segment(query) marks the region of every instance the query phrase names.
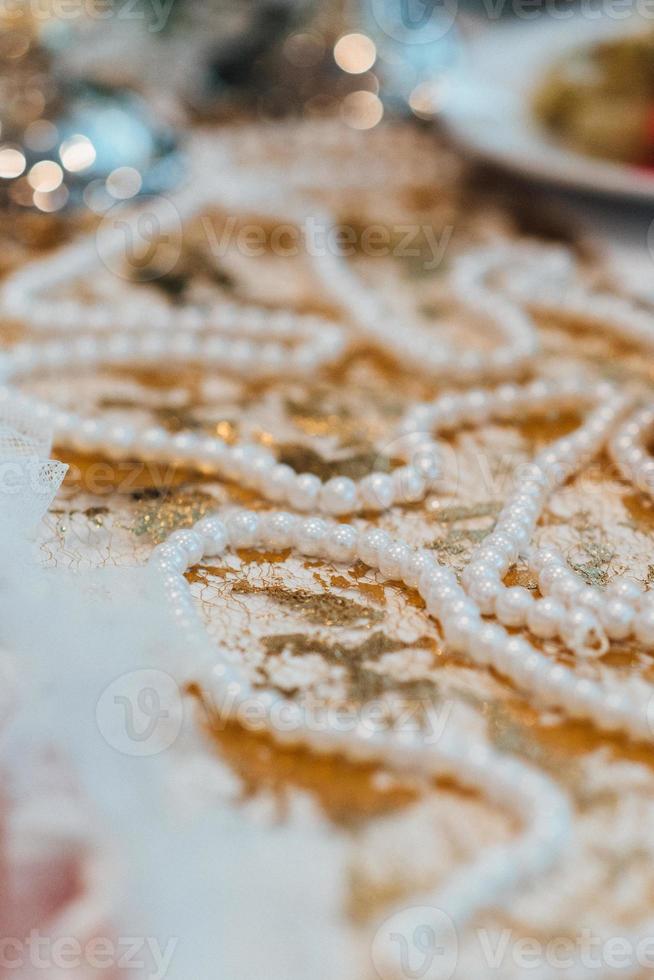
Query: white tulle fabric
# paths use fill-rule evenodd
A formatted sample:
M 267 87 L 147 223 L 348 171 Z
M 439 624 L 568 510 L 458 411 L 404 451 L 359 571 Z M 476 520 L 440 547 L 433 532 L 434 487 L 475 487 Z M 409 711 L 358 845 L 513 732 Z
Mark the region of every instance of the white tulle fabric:
M 39 419 L 16 399 L 8 399 L 0 403 L 0 519 L 2 523 L 11 522 L 15 531 L 29 532 L 46 512 L 60 487 L 67 469 L 65 464 L 49 458 L 52 444 L 52 428 L 47 422 Z
M 158 964 L 143 948 L 147 969 L 132 975 L 183 979 L 224 975 L 236 980 L 262 975 L 293 978 L 310 974 L 320 980 L 347 975 L 340 916 L 346 848 L 317 814 L 269 831 L 235 811 L 197 806 L 197 797 L 206 793 L 217 768 L 201 748 L 193 717 L 186 718 L 174 749 L 146 759 L 129 757 L 109 745 L 99 729 L 95 709 L 102 694 L 120 678 L 122 695 L 138 697 L 139 672 L 153 669 L 184 677 L 185 639 L 172 620 L 160 582 L 147 567 L 98 568 L 81 576 L 62 568 L 42 567 L 33 532 L 60 487 L 67 467 L 49 458 L 51 435 L 48 426 L 8 399 L 0 407 L 0 473 L 6 481 L 0 496 L 0 820 L 0 848 L 5 900 L 0 903 L 1 951 L 18 966 L 7 974 L 26 980 L 117 980 L 128 973 L 112 965 L 99 969 L 82 957 L 78 968 L 61 971 L 56 954 L 58 941 L 84 948 L 99 937 L 125 956 L 125 937 L 146 937 L 172 961 Z M 290 934 L 298 910 L 314 901 L 304 918 L 306 938 L 295 944 L 293 965 L 277 937 Z M 268 923 L 253 947 L 250 932 L 252 922 Z M 200 765 L 204 775 L 192 786 L 186 776 Z M 315 877 L 317 862 L 324 887 L 316 894 Z M 244 873 L 253 891 L 242 890 Z

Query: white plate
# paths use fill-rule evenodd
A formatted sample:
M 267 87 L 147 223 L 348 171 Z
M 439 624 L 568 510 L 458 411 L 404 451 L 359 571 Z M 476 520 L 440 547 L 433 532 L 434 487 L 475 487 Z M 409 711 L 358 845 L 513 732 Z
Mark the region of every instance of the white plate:
M 599 20 L 585 18 L 557 19 L 543 14 L 531 21 L 493 27 L 466 45 L 458 68 L 448 80 L 444 97 L 443 117 L 451 132 L 458 141 L 477 154 L 530 177 L 571 187 L 654 202 L 654 176 L 636 167 L 592 158 L 566 149 L 553 141 L 531 113 L 531 98 L 548 67 L 568 51 L 612 37 L 627 36 L 652 26 L 635 17 L 626 20 L 603 18 Z

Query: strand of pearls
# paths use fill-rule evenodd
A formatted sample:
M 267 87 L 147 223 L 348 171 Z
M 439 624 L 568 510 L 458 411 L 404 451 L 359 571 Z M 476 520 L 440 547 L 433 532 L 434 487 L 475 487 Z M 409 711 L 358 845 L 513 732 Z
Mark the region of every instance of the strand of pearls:
M 605 730 L 621 731 L 634 738 L 649 740 L 654 733 L 651 691 L 641 689 L 632 701 L 623 693 L 608 690 L 602 685 L 576 676 L 574 672 L 559 664 L 553 664 L 522 637 L 510 637 L 499 624 L 488 624 L 479 629 L 478 614 L 496 614 L 508 627 L 527 625 L 534 634 L 545 639 L 559 634 L 570 647 L 589 656 L 605 650 L 605 635 L 615 638 L 626 635 L 624 597 L 630 594 L 643 618 L 639 623 L 650 622 L 650 599 L 637 599 L 630 585 L 617 583 L 609 601 L 593 592 L 583 592 L 581 580 L 569 584 L 570 576 L 561 573 L 562 560 L 555 552 L 534 561 L 545 591 L 551 583 L 556 594 L 537 601 L 522 587 L 505 588 L 502 578 L 521 553 L 526 553 L 537 519 L 551 490 L 562 483 L 604 443 L 625 408 L 625 399 L 609 385 L 599 384 L 590 394 L 598 406 L 574 435 L 559 440 L 536 457 L 499 516 L 496 527 L 473 556 L 461 579 L 472 602 L 465 628 L 460 623 L 453 635 L 447 631 L 447 620 L 443 622 L 446 640 L 478 663 L 487 663 L 543 704 L 564 709 L 571 717 L 589 720 Z M 594 613 L 600 604 L 604 607 L 598 617 Z M 550 571 L 552 562 L 559 567 Z
M 0 314 L 18 320 L 35 331 L 66 334 L 95 331 L 104 333 L 127 329 L 149 331 L 153 329 L 217 333 L 248 338 L 259 343 L 271 340 L 297 344 L 309 353 L 315 345 L 319 351 L 324 338 L 339 338 L 340 353 L 346 347 L 346 330 L 335 321 L 319 315 L 303 314 L 284 308 L 273 310 L 247 303 L 218 302 L 207 308 L 196 305 L 174 307 L 158 299 L 150 292 L 142 299 L 132 291 L 127 299 L 113 304 L 54 298 L 47 294 L 62 270 L 66 272 L 81 275 L 85 272 L 84 262 L 73 272 L 77 256 L 82 257 L 87 248 L 74 247 L 69 254 L 65 249 L 49 258 L 22 267 L 8 279 L 0 293 Z M 286 367 L 285 359 L 281 356 L 277 363 L 278 368 Z
M 623 476 L 637 487 L 647 493 L 650 497 L 654 497 L 654 459 L 647 445 L 654 432 L 654 403 L 649 403 L 636 411 L 615 433 L 609 444 L 609 451 L 614 462 Z
M 342 475 L 323 481 L 312 473 L 298 473 L 260 445 L 244 443 L 230 445 L 218 437 L 186 431 L 173 434 L 161 427 L 144 424 L 114 424 L 59 409 L 10 387 L 0 388 L 0 399 L 18 399 L 26 412 L 52 425 L 57 443 L 83 452 L 98 451 L 112 458 L 136 458 L 194 468 L 203 473 L 233 480 L 258 492 L 273 503 L 285 503 L 300 511 L 318 511 L 333 515 L 343 515 L 363 511 L 383 511 L 395 505 L 420 501 L 440 472 L 440 456 L 434 440 L 397 440 L 393 447 L 394 454 L 406 462 L 389 473 L 374 471 L 356 481 Z M 40 344 L 23 343 L 0 353 L 0 377 L 11 384 L 37 374 L 121 365 L 158 366 L 193 362 L 233 372 L 249 379 L 278 373 L 282 349 L 272 341 L 256 345 L 246 340 L 231 340 L 220 335 L 126 332 L 110 335 L 82 334 L 69 341 L 55 340 Z M 319 335 L 310 360 L 315 367 L 339 353 L 339 338 L 325 333 Z M 307 367 L 309 351 L 302 349 L 286 353 L 288 375 Z
M 294 346 L 286 343 L 287 336 L 280 324 L 276 337 L 274 328 L 269 332 L 264 319 L 257 325 L 252 319 L 249 336 L 240 337 L 225 335 L 219 332 L 162 332 L 158 329 L 135 333 L 129 330 L 116 331 L 109 334 L 78 333 L 70 339 L 52 340 L 43 343 L 25 342 L 0 351 L 0 377 L 6 381 L 24 378 L 37 373 L 110 365 L 134 364 L 170 367 L 178 363 L 198 363 L 250 380 L 259 380 L 278 377 L 303 377 L 340 358 L 344 347 L 343 332 L 325 326 Z
M 578 263 L 571 251 L 561 246 L 554 247 L 522 242 L 516 244 L 506 243 L 495 247 L 499 267 L 504 266 L 501 288 L 511 297 L 535 315 L 562 319 L 571 325 L 602 332 L 617 339 L 648 349 L 654 348 L 654 313 L 628 297 L 600 291 L 587 286 L 582 280 Z
M 537 575 L 540 593 L 546 597 L 531 610 L 534 618 L 532 632 L 544 637 L 556 635 L 552 626 L 555 610 L 561 610 L 568 624 L 568 632 L 562 628 L 558 634 L 576 652 L 585 653 L 585 649 L 578 650 L 571 641 L 575 628 L 586 627 L 589 632 L 588 640 L 594 634 L 598 636 L 596 655 L 600 655 L 608 649 L 608 640 L 624 640 L 634 636 L 645 648 L 654 648 L 654 593 L 645 591 L 642 585 L 627 576 L 615 577 L 604 590 L 588 584 L 569 568 L 560 554 L 553 549 L 534 550 L 529 559 L 529 567 Z M 590 656 L 593 652 L 592 645 L 588 642 Z
M 257 340 L 267 329 L 276 337 L 299 342 L 306 355 L 307 373 L 318 361 L 312 349 L 330 341 L 342 351 L 346 341 L 341 327 L 323 318 L 301 316 L 289 310 L 272 313 L 256 307 L 219 304 L 206 310 L 196 306 L 176 309 L 148 294 L 141 300 L 119 301 L 113 309 L 100 302 L 88 303 L 56 296 L 56 289 L 91 273 L 103 261 L 113 267 L 128 259 L 128 244 L 144 239 L 140 224 L 147 217 L 147 225 L 155 228 L 158 242 L 183 233 L 183 222 L 207 206 L 220 205 L 242 212 L 250 208 L 270 218 L 279 217 L 278 210 L 269 203 L 277 199 L 280 188 L 272 183 L 256 185 L 233 176 L 219 185 L 208 178 L 171 199 L 162 198 L 127 213 L 106 227 L 102 238 L 87 237 L 49 257 L 25 265 L 8 277 L 0 290 L 0 313 L 40 330 L 66 332 L 89 330 L 107 332 L 114 329 L 208 331 L 238 335 Z M 284 220 L 306 236 L 306 252 L 319 278 L 348 313 L 364 338 L 405 366 L 453 383 L 466 383 L 479 379 L 491 380 L 514 376 L 530 364 L 538 348 L 537 333 L 529 315 L 489 282 L 502 259 L 491 250 L 480 249 L 456 259 L 451 277 L 452 294 L 463 309 L 489 322 L 499 341 L 490 352 L 453 348 L 417 324 L 399 323 L 373 291 L 366 286 L 338 248 L 339 239 L 334 217 L 301 200 L 287 197 Z M 321 242 L 312 242 L 312 228 L 322 230 Z M 286 367 L 283 358 L 275 363 L 278 368 Z M 275 356 L 267 345 L 266 356 Z
M 425 602 L 428 613 L 440 622 L 448 649 L 466 656 L 478 664 L 492 667 L 543 706 L 563 709 L 572 718 L 589 720 L 602 730 L 623 732 L 634 739 L 648 741 L 652 739 L 651 696 L 642 691 L 634 702 L 621 693 L 610 691 L 601 683 L 578 677 L 572 670 L 553 662 L 523 637 L 510 635 L 501 624 L 483 622 L 481 608 L 456 580 L 454 573 L 438 563 L 426 549 L 414 549 L 379 529 L 360 531 L 349 525 L 331 523 L 319 517 L 300 518 L 290 514 L 276 512 L 262 517 L 253 512 L 243 511 L 228 519 L 226 539 L 223 524 L 215 518 L 219 525 L 216 547 L 225 548 L 229 539 L 234 547 L 297 548 L 303 555 L 322 556 L 333 561 L 350 562 L 358 558 L 390 580 L 396 580 L 418 590 Z M 202 524 L 199 531 L 174 533 L 165 544 L 153 549 L 152 562 L 171 571 L 184 572 L 189 565 L 199 561 L 210 542 L 203 543 L 211 525 Z M 502 547 L 512 556 L 526 547 L 535 515 L 521 516 L 507 512 L 500 517 L 496 531 L 494 554 Z M 548 478 L 535 464 L 528 493 L 540 493 Z
M 463 309 L 489 323 L 500 341 L 493 349 L 486 351 L 452 348 L 440 338 L 435 338 L 433 332 L 414 323 L 399 322 L 375 292 L 367 286 L 342 255 L 330 251 L 314 259 L 314 267 L 319 277 L 341 304 L 358 328 L 363 337 L 405 367 L 428 375 L 433 379 L 462 384 L 480 380 L 498 380 L 514 376 L 530 366 L 538 349 L 537 331 L 531 317 L 517 304 L 488 282 L 493 272 L 502 265 L 499 259 L 491 250 L 481 249 L 459 256 L 454 263 L 450 281 L 453 296 Z
M 113 309 L 107 309 L 104 302 L 85 302 L 57 297 L 56 290 L 91 274 L 104 265 L 112 269 L 125 265 L 124 278 L 128 277 L 129 269 L 143 262 L 136 255 L 139 246 L 148 245 L 145 254 L 155 254 L 160 244 L 172 245 L 180 236 L 183 221 L 193 216 L 201 207 L 205 196 L 198 187 L 182 191 L 173 198 L 153 197 L 139 207 L 121 208 L 119 218 L 104 220 L 96 235 L 86 235 L 50 255 L 25 264 L 6 277 L 0 289 L 0 315 L 19 320 L 34 329 L 66 332 L 95 329 L 102 331 L 129 325 L 135 328 L 169 327 L 178 324 L 178 314 L 149 295 L 142 304 L 130 296 L 124 304 L 119 301 Z
M 502 601 L 496 603 L 496 612 L 509 625 L 522 625 L 521 608 L 526 611 L 526 623 L 535 635 L 546 638 L 558 635 L 576 652 L 588 655 L 602 655 L 608 647 L 608 640 L 625 640 L 633 637 L 646 648 L 654 649 L 654 593 L 645 591 L 643 585 L 628 576 L 615 578 L 605 590 L 584 583 L 580 576 L 571 570 L 561 555 L 553 549 L 533 550 L 529 557 L 529 567 L 538 577 L 539 589 L 544 599 L 527 604 L 520 589 L 507 590 Z M 654 428 L 654 406 L 650 404 L 639 409 L 615 430 L 608 443 L 610 454 L 624 477 L 649 493 L 654 493 L 654 462 L 645 445 Z M 512 614 L 521 622 L 511 623 Z
M 602 656 L 608 649 L 604 618 L 597 603 L 589 602 L 580 580 L 571 589 L 568 580 L 549 571 L 537 559 L 535 568 L 544 587 L 542 600 L 534 598 L 529 590 L 520 586 L 506 587 L 502 580 L 521 552 L 525 552 L 547 498 L 600 449 L 625 408 L 625 397 L 608 384 L 602 383 L 586 388 L 576 380 L 562 383 L 537 381 L 521 389 L 505 387 L 494 393 L 486 417 L 518 412 L 539 412 L 552 407 L 595 407 L 574 434 L 558 440 L 535 457 L 524 479 L 519 480 L 515 490 L 501 511 L 495 528 L 473 555 L 463 575 L 464 586 L 485 615 L 495 615 L 505 626 L 516 628 L 527 626 L 534 635 L 545 640 L 558 635 L 571 650 L 583 657 Z M 554 561 L 555 552 L 550 552 L 546 560 Z M 605 619 L 610 627 L 610 613 Z
M 433 899 L 433 906 L 444 909 L 460 923 L 467 921 L 477 910 L 495 903 L 512 889 L 554 866 L 569 838 L 571 817 L 567 801 L 551 781 L 517 760 L 500 755 L 485 743 L 460 739 L 451 733 L 444 733 L 436 744 L 429 744 L 415 731 L 378 730 L 360 723 L 351 731 L 325 727 L 295 702 L 274 691 L 261 692 L 251 686 L 237 658 L 223 652 L 217 665 L 184 573 L 203 558 L 221 555 L 229 548 L 293 549 L 303 555 L 348 563 L 359 559 L 389 578 L 420 589 L 432 611 L 441 609 L 447 595 L 449 614 L 443 619 L 446 636 L 467 636 L 466 623 L 477 613 L 450 571 L 441 566 L 425 551 L 417 551 L 377 529 L 362 530 L 314 517 L 301 518 L 289 513 L 236 511 L 223 522 L 217 514 L 205 517 L 190 530 L 177 531 L 151 553 L 150 564 L 162 578 L 177 624 L 186 632 L 189 649 L 197 649 L 200 675 L 193 678 L 206 686 L 216 710 L 247 725 L 248 713 L 238 710 L 253 697 L 266 712 L 271 736 L 285 743 L 303 744 L 317 752 L 342 754 L 356 761 L 378 760 L 404 773 L 411 771 L 430 777 L 453 777 L 462 785 L 483 791 L 491 801 L 503 806 L 508 804 L 526 825 L 518 840 L 511 845 L 492 848 Z M 272 723 L 283 703 L 283 727 Z

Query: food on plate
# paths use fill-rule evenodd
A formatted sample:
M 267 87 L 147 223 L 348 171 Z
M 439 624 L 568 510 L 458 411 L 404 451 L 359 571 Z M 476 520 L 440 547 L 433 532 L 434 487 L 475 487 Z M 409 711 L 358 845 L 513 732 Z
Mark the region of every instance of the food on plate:
M 534 110 L 537 117 L 555 137 L 572 149 L 593 156 L 636 165 L 654 167 L 654 30 L 644 33 L 603 42 L 576 50 L 557 61 L 547 72 L 534 97 Z

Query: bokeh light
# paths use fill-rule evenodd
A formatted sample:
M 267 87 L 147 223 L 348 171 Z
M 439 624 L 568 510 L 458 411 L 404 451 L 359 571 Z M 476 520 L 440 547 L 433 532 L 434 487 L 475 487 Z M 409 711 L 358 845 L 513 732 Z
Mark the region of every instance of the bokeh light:
M 142 184 L 142 179 L 141 175 L 134 167 L 124 166 L 115 169 L 111 172 L 106 181 L 106 187 L 108 192 L 116 199 L 126 199 L 135 196 L 140 191 Z
M 438 113 L 441 103 L 439 86 L 434 82 L 423 82 L 415 87 L 412 91 L 409 97 L 409 105 L 413 113 L 418 117 L 423 119 L 427 119 L 431 118 Z
M 377 125 L 382 119 L 384 110 L 382 102 L 376 94 L 369 91 L 360 90 L 348 94 L 343 100 L 341 107 L 341 115 L 346 124 L 355 129 L 362 130 L 370 129 Z
M 366 72 L 374 65 L 377 55 L 375 44 L 370 38 L 363 34 L 357 33 L 352 33 L 343 36 L 337 42 L 334 48 L 334 58 L 337 64 L 342 70 L 352 74 L 360 74 Z
M 18 149 L 11 147 L 0 147 L 0 177 L 7 179 L 18 177 L 24 171 L 26 164 L 26 159 L 23 153 Z
M 35 164 L 30 170 L 27 178 L 30 185 L 34 190 L 43 193 L 47 193 L 53 191 L 61 185 L 63 178 L 63 171 L 60 165 L 54 161 L 48 160 L 44 160 Z
M 62 184 L 54 190 L 50 192 L 34 191 L 33 198 L 34 205 L 41 211 L 48 213 L 52 213 L 62 209 L 68 201 L 69 193 L 65 185 Z
M 79 172 L 88 169 L 95 162 L 96 156 L 96 151 L 90 139 L 82 134 L 75 134 L 63 142 L 58 153 L 65 168 L 71 172 Z

